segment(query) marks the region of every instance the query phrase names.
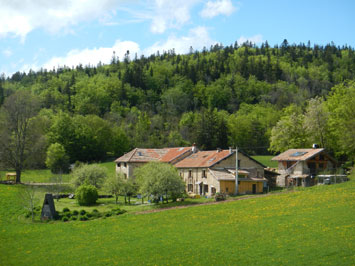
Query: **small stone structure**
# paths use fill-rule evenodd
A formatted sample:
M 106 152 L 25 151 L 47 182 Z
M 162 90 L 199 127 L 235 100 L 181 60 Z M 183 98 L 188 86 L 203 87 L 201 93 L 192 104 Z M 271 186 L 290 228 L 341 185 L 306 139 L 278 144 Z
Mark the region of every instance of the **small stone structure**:
M 56 216 L 55 206 L 54 204 L 53 195 L 48 193 L 44 195 L 46 196 L 45 197 L 42 209 L 41 215 L 41 219 L 43 220 L 54 219 Z

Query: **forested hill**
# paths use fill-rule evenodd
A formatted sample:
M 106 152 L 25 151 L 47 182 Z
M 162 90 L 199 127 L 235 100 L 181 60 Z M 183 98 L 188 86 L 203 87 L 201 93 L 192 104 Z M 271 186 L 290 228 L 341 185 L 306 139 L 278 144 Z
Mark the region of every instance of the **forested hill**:
M 125 58 L 116 58 L 114 54 L 110 65 L 63 67 L 56 70 L 41 70 L 37 72 L 17 73 L 8 78 L 2 77 L 0 85 L 0 104 L 16 91 L 28 91 L 40 99 L 41 109 L 36 117 L 45 137 L 40 161 L 44 161 L 46 148 L 51 144 L 58 143 L 62 145 L 72 161 L 83 161 L 102 160 L 110 156 L 118 156 L 134 147 L 152 147 L 185 146 L 195 142 L 202 149 L 224 148 L 237 145 L 247 152 L 253 154 L 263 154 L 281 151 L 291 147 L 308 147 L 315 142 L 331 151 L 336 157 L 344 159 L 354 156 L 354 104 L 355 56 L 354 49 L 346 46 L 340 47 L 331 44 L 324 46 L 306 44 L 290 45 L 286 40 L 279 46 L 270 47 L 267 42 L 257 46 L 247 43 L 230 46 L 215 45 L 208 50 L 198 51 L 191 50 L 189 54 L 183 55 L 175 54 L 174 50 L 141 58 L 127 52 Z

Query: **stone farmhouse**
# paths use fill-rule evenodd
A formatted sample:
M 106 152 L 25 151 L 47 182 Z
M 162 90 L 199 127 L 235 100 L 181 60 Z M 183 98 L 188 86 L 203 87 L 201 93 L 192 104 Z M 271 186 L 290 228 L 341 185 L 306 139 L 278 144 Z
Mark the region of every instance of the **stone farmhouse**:
M 278 171 L 280 175 L 278 176 L 276 181 L 277 185 L 281 187 L 296 186 L 310 186 L 316 184 L 316 176 L 323 172 L 333 172 L 336 167 L 337 163 L 335 159 L 330 156 L 323 148 L 315 148 L 309 149 L 290 149 L 271 159 L 278 162 Z
M 134 169 L 142 165 L 151 161 L 159 161 L 169 163 L 173 165 L 177 168 L 180 175 L 186 184 L 186 191 L 190 194 L 195 194 L 211 196 L 218 192 L 230 194 L 235 194 L 236 151 L 231 149 L 227 150 L 216 149 L 218 150 L 204 151 L 199 151 L 195 145 L 191 147 L 170 148 L 156 149 L 145 149 L 137 148 L 122 156 L 116 160 L 116 172 L 123 173 L 126 178 L 134 178 Z M 255 193 L 262 193 L 268 181 L 264 178 L 264 168 L 266 167 L 243 152 L 238 151 L 238 194 Z

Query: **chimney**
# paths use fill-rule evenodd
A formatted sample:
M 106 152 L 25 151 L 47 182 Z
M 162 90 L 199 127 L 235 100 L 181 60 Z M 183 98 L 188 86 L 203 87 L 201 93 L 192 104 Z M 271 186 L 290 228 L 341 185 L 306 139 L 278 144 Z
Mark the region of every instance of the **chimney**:
M 192 152 L 195 153 L 197 152 L 197 148 L 195 143 L 193 143 L 192 148 Z
M 319 148 L 319 145 L 315 143 L 315 144 L 312 145 L 312 148 L 315 149 Z
M 221 148 L 217 148 L 217 151 L 218 153 L 221 152 Z
M 229 154 L 232 154 L 233 150 L 232 152 L 232 147 L 229 147 Z

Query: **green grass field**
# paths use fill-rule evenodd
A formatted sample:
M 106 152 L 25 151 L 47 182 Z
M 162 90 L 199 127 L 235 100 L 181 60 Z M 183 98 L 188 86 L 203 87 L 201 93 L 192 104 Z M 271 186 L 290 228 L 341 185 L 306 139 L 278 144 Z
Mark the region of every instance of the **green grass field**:
M 44 183 L 49 183 L 53 182 L 54 178 L 54 176 L 49 169 L 41 169 L 37 170 L 24 170 L 21 175 L 21 181 L 25 183 L 27 182 Z M 100 163 L 101 166 L 107 169 L 108 176 L 109 175 L 111 175 L 115 174 L 115 163 L 113 162 L 107 162 L 103 163 Z M 62 179 L 64 183 L 69 183 L 72 177 L 70 174 L 62 174 Z M 15 172 L 12 170 L 2 170 L 4 171 L 0 171 L 0 177 L 3 181 L 7 172 Z
M 271 161 L 271 159 L 275 156 L 271 155 L 259 155 L 255 156 L 250 156 L 254 159 L 260 162 L 266 166 L 273 168 L 277 168 L 278 166 L 278 162 L 276 161 Z
M 288 193 L 274 194 L 265 197 L 229 202 L 213 205 L 198 206 L 182 209 L 176 209 L 160 212 L 135 215 L 132 212 L 118 216 L 90 221 L 32 223 L 23 218 L 23 210 L 19 202 L 18 194 L 22 187 L 5 185 L 0 185 L 0 265 L 57 265 L 61 264 L 78 265 L 250 265 L 355 265 L 355 181 L 335 185 L 311 187 Z

